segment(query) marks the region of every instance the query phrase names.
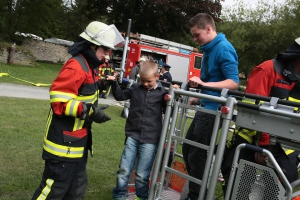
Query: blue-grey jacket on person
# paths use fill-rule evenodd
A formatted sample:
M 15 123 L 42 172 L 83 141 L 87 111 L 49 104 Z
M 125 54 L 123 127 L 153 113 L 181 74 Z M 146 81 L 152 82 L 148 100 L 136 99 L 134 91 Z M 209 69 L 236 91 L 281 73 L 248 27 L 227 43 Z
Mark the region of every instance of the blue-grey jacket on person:
M 216 82 L 223 81 L 230 78 L 233 82 L 239 83 L 238 61 L 238 57 L 236 52 L 232 44 L 228 41 L 223 33 L 219 33 L 214 39 L 214 40 L 204 46 L 200 46 L 200 48 L 203 52 L 203 55 L 201 69 L 201 75 L 200 79 L 205 82 Z M 217 110 L 219 103 L 213 102 L 209 100 L 201 100 L 201 104 L 205 104 L 205 108 L 212 110 Z M 219 92 L 210 91 L 206 90 L 202 90 L 202 93 L 216 96 L 220 96 Z
M 144 87 L 139 83 L 135 83 L 129 88 L 122 90 L 121 89 L 117 81 L 114 81 L 114 83 L 112 86 L 112 92 L 114 97 L 117 101 L 121 101 L 130 99 L 130 105 L 128 119 L 127 117 L 125 128 L 125 132 L 126 136 L 138 140 L 142 143 L 147 143 L 154 144 L 159 142 L 161 132 L 162 128 L 162 115 L 165 111 L 166 103 L 164 97 L 167 92 L 160 82 L 157 82 L 157 86 L 153 89 L 149 90 Z

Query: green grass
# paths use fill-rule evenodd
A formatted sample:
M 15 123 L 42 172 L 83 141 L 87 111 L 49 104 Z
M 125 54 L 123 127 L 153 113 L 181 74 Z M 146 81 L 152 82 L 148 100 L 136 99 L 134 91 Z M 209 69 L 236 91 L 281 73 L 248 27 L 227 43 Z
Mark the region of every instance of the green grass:
M 57 64 L 41 63 L 37 62 L 35 66 L 10 65 L 2 63 L 0 63 L 0 82 L 11 83 L 17 84 L 30 85 L 38 83 L 47 84 L 51 84 L 52 82 L 56 77 L 60 70 L 62 66 L 63 65 Z M 1 78 L 1 73 L 6 73 L 10 76 L 3 75 Z
M 38 186 L 41 179 L 44 163 L 41 157 L 44 131 L 49 108 L 49 101 L 45 100 L 39 100 L 3 97 L 0 96 L 0 128 L 1 143 L 0 148 L 0 200 L 22 200 L 30 199 L 35 190 Z M 111 200 L 111 191 L 114 186 L 120 158 L 122 152 L 125 137 L 124 133 L 125 119 L 121 118 L 120 115 L 122 108 L 111 106 L 104 111 L 113 119 L 103 124 L 93 124 L 93 136 L 94 156 L 89 158 L 87 166 L 88 180 L 89 182 L 85 199 L 90 200 Z M 0 63 L 0 73 L 7 73 L 11 76 L 0 76 L 0 83 L 8 83 L 28 85 L 35 83 L 51 84 L 59 72 L 62 66 L 57 64 L 39 63 L 34 66 L 9 65 Z M 216 195 L 222 194 L 220 184 L 218 184 Z M 178 146 L 177 151 L 181 154 L 181 147 Z M 187 130 L 191 121 L 188 118 Z
M 39 100 L 16 98 L 0 97 L 0 106 L 1 118 L 0 123 L 1 131 L 0 160 L 0 200 L 22 200 L 30 199 L 33 193 L 38 186 L 41 179 L 44 163 L 41 157 L 44 131 L 50 103 L 46 100 Z M 113 119 L 103 124 L 93 124 L 93 135 L 94 157 L 90 157 L 87 165 L 88 179 L 89 183 L 85 199 L 92 200 L 100 199 L 103 200 L 110 200 L 112 188 L 114 187 L 116 171 L 118 170 L 119 160 L 122 152 L 125 137 L 124 132 L 125 119 L 119 117 L 123 107 L 111 106 L 104 111 Z M 218 190 L 217 194 L 221 194 L 220 186 L 218 184 Z
M 4 97 L 0 97 L 0 106 L 1 118 L 0 123 L 1 131 L 0 160 L 0 200 L 11 200 L 30 199 L 33 193 L 38 186 L 40 182 L 44 165 L 41 156 L 44 131 L 49 107 L 49 102 L 44 100 L 20 99 Z M 102 124 L 93 124 L 93 136 L 94 156 L 89 158 L 87 168 L 89 183 L 88 189 L 86 195 L 86 199 L 100 199 L 107 200 L 111 199 L 111 191 L 115 183 L 115 175 L 118 168 L 120 156 L 122 152 L 124 140 L 124 129 L 125 119 L 120 117 L 121 107 L 112 106 L 105 110 L 111 116 L 112 120 Z

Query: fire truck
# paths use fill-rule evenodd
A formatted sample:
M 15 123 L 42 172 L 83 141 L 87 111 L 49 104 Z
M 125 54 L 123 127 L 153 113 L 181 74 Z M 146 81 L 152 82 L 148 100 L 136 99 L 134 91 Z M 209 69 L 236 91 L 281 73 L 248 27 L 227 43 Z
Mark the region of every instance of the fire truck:
M 150 59 L 158 63 L 166 63 L 171 66 L 170 72 L 174 81 L 186 82 L 190 78 L 194 76 L 200 76 L 202 54 L 198 53 L 196 49 L 190 46 L 166 40 L 142 34 L 130 34 L 130 39 L 128 44 L 127 55 L 124 73 L 123 77 L 128 79 L 132 67 L 134 67 L 141 56 L 145 56 Z M 111 60 L 114 62 L 115 66 L 119 66 L 121 62 L 123 53 L 123 48 L 119 48 L 111 52 Z

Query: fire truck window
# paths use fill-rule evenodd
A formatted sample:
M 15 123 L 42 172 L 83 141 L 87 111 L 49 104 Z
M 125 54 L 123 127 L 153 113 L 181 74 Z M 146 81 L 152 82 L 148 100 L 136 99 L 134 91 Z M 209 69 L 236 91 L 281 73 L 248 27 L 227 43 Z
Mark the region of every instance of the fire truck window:
M 115 50 L 110 51 L 112 52 L 111 53 L 110 57 L 113 62 L 113 65 L 115 68 L 119 68 L 121 64 L 123 53 L 123 49 L 119 48 Z
M 145 56 L 146 57 L 150 60 L 155 61 L 153 62 L 159 63 L 159 60 L 162 60 L 162 62 L 166 62 L 166 55 L 164 55 L 159 53 L 153 52 L 142 51 L 144 50 L 141 51 L 141 56 Z
M 200 70 L 201 68 L 201 62 L 202 58 L 197 56 L 195 56 L 195 60 L 194 67 L 195 68 Z

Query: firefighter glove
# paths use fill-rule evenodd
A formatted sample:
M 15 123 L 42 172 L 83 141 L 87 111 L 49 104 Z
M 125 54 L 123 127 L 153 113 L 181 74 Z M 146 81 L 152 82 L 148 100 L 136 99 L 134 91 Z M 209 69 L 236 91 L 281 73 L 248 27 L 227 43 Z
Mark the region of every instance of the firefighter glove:
M 107 115 L 104 113 L 103 109 L 100 108 L 102 107 L 94 107 L 93 105 L 93 109 L 94 111 L 90 119 L 96 123 L 101 123 L 105 122 L 109 120 L 111 120 L 111 118 Z
M 106 104 L 102 106 L 99 106 L 100 110 L 103 110 L 109 107 L 109 106 L 110 105 Z
M 81 120 L 85 120 L 88 119 L 91 114 L 92 108 L 91 110 L 92 104 L 88 103 L 89 104 L 83 103 L 82 102 L 83 109 L 79 117 L 80 117 Z

